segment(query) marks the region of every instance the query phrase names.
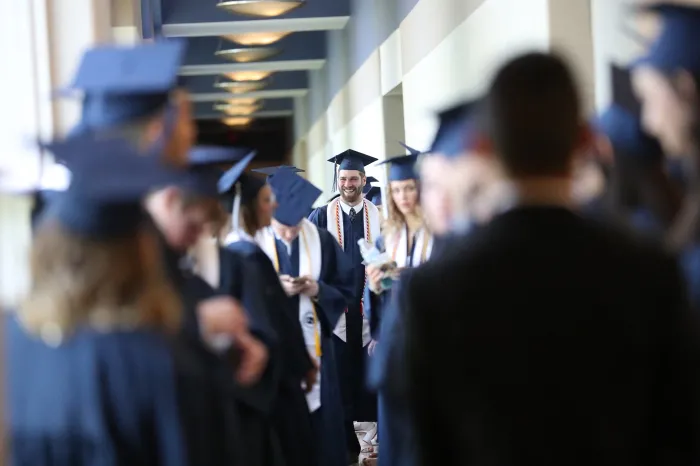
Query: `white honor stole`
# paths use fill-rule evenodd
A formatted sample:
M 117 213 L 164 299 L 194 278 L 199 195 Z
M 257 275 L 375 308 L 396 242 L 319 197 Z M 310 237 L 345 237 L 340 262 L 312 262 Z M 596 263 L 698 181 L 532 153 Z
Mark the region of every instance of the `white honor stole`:
M 365 225 L 364 237 L 367 242 L 372 243 L 381 235 L 381 219 L 380 212 L 374 204 L 363 198 L 363 209 L 361 213 L 364 217 L 364 227 Z M 343 225 L 343 213 L 340 204 L 340 199 L 336 198 L 327 205 L 327 229 L 334 237 L 342 249 L 344 249 Z M 345 313 L 340 318 L 334 330 L 335 335 L 345 342 L 347 341 L 347 326 Z M 369 344 L 371 340 L 371 335 L 369 322 L 365 317 L 363 312 L 362 343 L 363 347 Z M 357 244 L 353 247 L 359 247 Z
M 391 258 L 397 265 L 397 267 L 402 268 L 409 266 L 408 249 L 408 229 L 406 225 L 404 225 L 399 232 L 389 238 L 385 238 L 385 251 L 391 254 Z
M 299 302 L 298 317 L 301 325 L 307 350 L 317 363 L 319 368 L 316 382 L 311 391 L 305 395 L 310 413 L 316 411 L 321 405 L 321 376 L 320 372 L 322 351 L 321 344 L 321 329 L 315 304 L 309 297 L 299 294 Z M 298 246 L 299 250 L 299 276 L 310 276 L 319 281 L 322 265 L 322 250 L 320 237 L 317 227 L 307 219 L 303 219 L 300 226 Z M 258 244 L 265 252 L 273 263 L 275 269 L 279 274 L 279 257 L 276 245 L 276 237 L 272 228 L 266 228 L 257 232 L 255 239 Z
M 254 240 L 258 245 L 267 255 L 274 264 L 276 272 L 279 272 L 279 261 L 276 246 L 276 238 L 273 228 L 268 226 L 257 231 Z
M 431 255 L 433 244 L 433 237 L 425 228 L 421 228 L 415 235 L 413 253 L 411 260 L 411 266 L 416 267 L 428 261 Z
M 300 294 L 298 314 L 302 329 L 306 346 L 310 356 L 314 358 L 319 368 L 316 381 L 310 392 L 305 395 L 310 413 L 315 411 L 321 407 L 321 358 L 322 354 L 321 341 L 321 329 L 316 307 L 313 301 L 307 296 Z M 322 251 L 320 235 L 316 226 L 307 219 L 303 219 L 301 225 L 298 244 L 299 250 L 299 276 L 311 276 L 314 280 L 319 281 L 322 265 Z

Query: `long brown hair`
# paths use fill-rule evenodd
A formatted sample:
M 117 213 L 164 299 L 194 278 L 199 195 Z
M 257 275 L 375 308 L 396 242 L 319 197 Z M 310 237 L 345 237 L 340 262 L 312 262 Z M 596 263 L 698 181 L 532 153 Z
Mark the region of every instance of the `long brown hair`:
M 391 182 L 388 182 L 385 188 L 387 195 L 387 210 L 388 214 L 384 222 L 382 230 L 385 238 L 391 237 L 399 233 L 406 223 L 406 219 L 399 209 L 394 200 L 391 188 Z M 420 182 L 416 178 L 415 183 L 418 195 L 416 207 L 416 214 L 422 219 L 422 213 L 420 203 Z
M 155 234 L 145 226 L 133 235 L 113 239 L 99 240 L 80 237 L 67 230 L 57 222 L 51 221 L 42 225 L 35 236 L 31 251 L 30 267 L 32 278 L 32 285 L 28 295 L 18 310 L 18 317 L 27 329 L 42 336 L 47 327 L 60 331 L 61 335 L 69 334 L 81 326 L 86 325 L 105 329 L 147 327 L 171 331 L 178 329 L 181 315 L 180 303 L 166 277 Z

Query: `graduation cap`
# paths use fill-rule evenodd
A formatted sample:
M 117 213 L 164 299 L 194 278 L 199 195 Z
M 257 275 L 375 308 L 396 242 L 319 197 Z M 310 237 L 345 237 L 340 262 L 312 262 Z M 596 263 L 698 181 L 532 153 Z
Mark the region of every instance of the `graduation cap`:
M 376 206 L 381 205 L 382 203 L 381 189 L 378 187 L 373 187 L 365 194 L 365 198 L 375 205 Z
M 137 229 L 147 217 L 140 201 L 150 190 L 167 180 L 159 169 L 158 158 L 151 154 L 141 154 L 134 145 L 123 139 L 93 137 L 88 135 L 61 141 L 56 141 L 43 146 L 58 158 L 69 161 L 72 177 L 68 189 L 51 204 L 46 214 L 50 218 L 54 218 L 67 229 L 81 236 L 100 239 L 117 237 L 129 234 Z
M 412 179 L 416 179 L 417 177 L 415 173 L 415 165 L 418 159 L 418 154 L 403 155 L 390 158 L 380 162 L 376 165 L 390 164 L 388 181 L 400 181 Z
M 233 229 L 237 230 L 238 226 L 240 207 L 241 203 L 247 203 L 254 199 L 262 188 L 267 184 L 266 180 L 260 177 L 253 175 L 244 173 L 247 167 L 257 153 L 252 152 L 245 157 L 224 173 L 220 178 L 217 185 L 219 193 L 227 205 L 231 207 L 233 225 Z
M 305 171 L 294 166 L 284 165 L 280 165 L 278 166 L 264 167 L 251 170 L 254 172 L 264 174 L 269 178 L 276 174 L 277 171 L 283 169 L 287 169 L 291 170 L 295 173 L 301 173 Z
M 206 145 L 200 145 L 194 147 L 189 154 L 189 158 L 190 164 L 195 164 L 199 166 L 213 166 L 217 168 L 223 165 L 231 165 L 241 160 L 247 155 L 251 153 L 253 149 L 242 147 L 210 146 Z
M 184 57 L 185 47 L 183 41 L 168 40 L 133 47 L 101 46 L 88 50 L 83 57 L 75 77 L 67 91 L 80 91 L 84 94 L 81 120 L 74 133 L 87 130 L 107 128 L 129 122 L 152 114 L 167 107 L 169 100 L 170 92 L 178 86 L 178 73 Z M 175 117 L 166 113 L 172 126 Z
M 665 72 L 673 72 L 682 69 L 692 72 L 700 72 L 700 50 L 698 46 L 700 42 L 700 7 L 666 2 L 661 2 L 644 6 L 642 10 L 658 13 L 663 21 L 661 33 L 650 46 L 645 56 L 636 63 L 640 65 L 647 65 Z
M 210 159 L 202 157 L 195 152 L 190 152 L 187 166 L 183 169 L 176 169 L 164 166 L 160 170 L 167 171 L 170 179 L 169 185 L 178 187 L 191 193 L 204 197 L 215 198 L 219 197 L 218 183 L 221 176 L 221 171 L 217 165 L 210 163 Z
M 372 188 L 372 184 L 370 183 L 379 182 L 379 180 L 372 176 L 370 176 L 366 178 L 366 183 L 363 189 L 363 194 L 365 194 Z
M 439 125 L 430 149 L 430 153 L 439 153 L 449 158 L 457 157 L 463 154 L 465 150 L 473 144 L 474 128 L 473 114 L 477 107 L 479 101 L 473 100 L 454 106 L 443 111 L 438 114 L 439 121 Z
M 275 211 L 274 218 L 279 222 L 288 226 L 296 226 L 307 216 L 313 205 L 320 195 L 322 191 L 307 180 L 297 175 L 294 170 L 287 168 L 282 168 L 275 173 L 275 176 L 270 179 L 270 184 L 277 194 L 277 198 L 278 206 Z
M 376 158 L 352 149 L 349 149 L 328 159 L 328 162 L 334 163 L 334 171 L 333 190 L 335 190 L 337 185 L 337 178 L 339 170 L 355 170 L 365 173 L 365 166 L 370 164 L 378 160 Z
M 663 159 L 663 150 L 658 140 L 647 133 L 643 130 L 639 117 L 619 105 L 613 104 L 603 113 L 598 118 L 595 123 L 596 128 L 610 140 L 616 155 L 640 157 L 647 160 L 659 161 Z
M 408 150 L 411 155 L 420 155 L 422 152 L 409 146 L 404 142 L 399 142 L 399 144 L 403 147 Z

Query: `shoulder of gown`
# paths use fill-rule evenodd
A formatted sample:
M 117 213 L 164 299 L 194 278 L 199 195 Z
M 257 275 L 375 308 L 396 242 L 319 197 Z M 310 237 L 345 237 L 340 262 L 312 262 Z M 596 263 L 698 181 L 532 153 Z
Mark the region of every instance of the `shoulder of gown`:
M 311 213 L 308 218 L 314 224 L 322 229 L 327 229 L 327 205 L 323 205 L 314 209 Z
M 26 333 L 13 316 L 6 319 L 6 336 L 8 344 L 8 390 L 10 432 L 14 464 L 52 464 L 59 465 L 80 464 L 131 464 L 184 465 L 183 436 L 181 432 L 173 363 L 166 340 L 159 333 L 144 331 L 101 332 L 85 329 L 79 331 L 57 347 L 50 347 Z

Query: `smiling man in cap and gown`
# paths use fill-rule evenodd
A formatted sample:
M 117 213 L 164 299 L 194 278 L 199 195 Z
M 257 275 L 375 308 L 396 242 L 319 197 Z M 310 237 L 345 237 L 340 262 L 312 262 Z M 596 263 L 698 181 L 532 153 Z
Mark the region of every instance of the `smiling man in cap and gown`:
M 364 356 L 371 341 L 369 323 L 364 314 L 363 307 L 363 300 L 366 275 L 358 242 L 361 238 L 372 243 L 380 236 L 381 216 L 375 205 L 363 197 L 362 191 L 366 181 L 365 166 L 376 161 L 376 158 L 350 149 L 329 159 L 334 165 L 334 184 L 339 188 L 340 196 L 326 205 L 316 208 L 309 217 L 310 221 L 322 229 L 327 229 L 336 240 L 354 267 L 354 285 L 352 301 L 336 326 L 334 339 L 346 417 L 346 435 L 349 458 L 353 464 L 362 449 L 355 434 L 353 421 L 376 421 L 376 398 L 365 389 L 364 374 Z

